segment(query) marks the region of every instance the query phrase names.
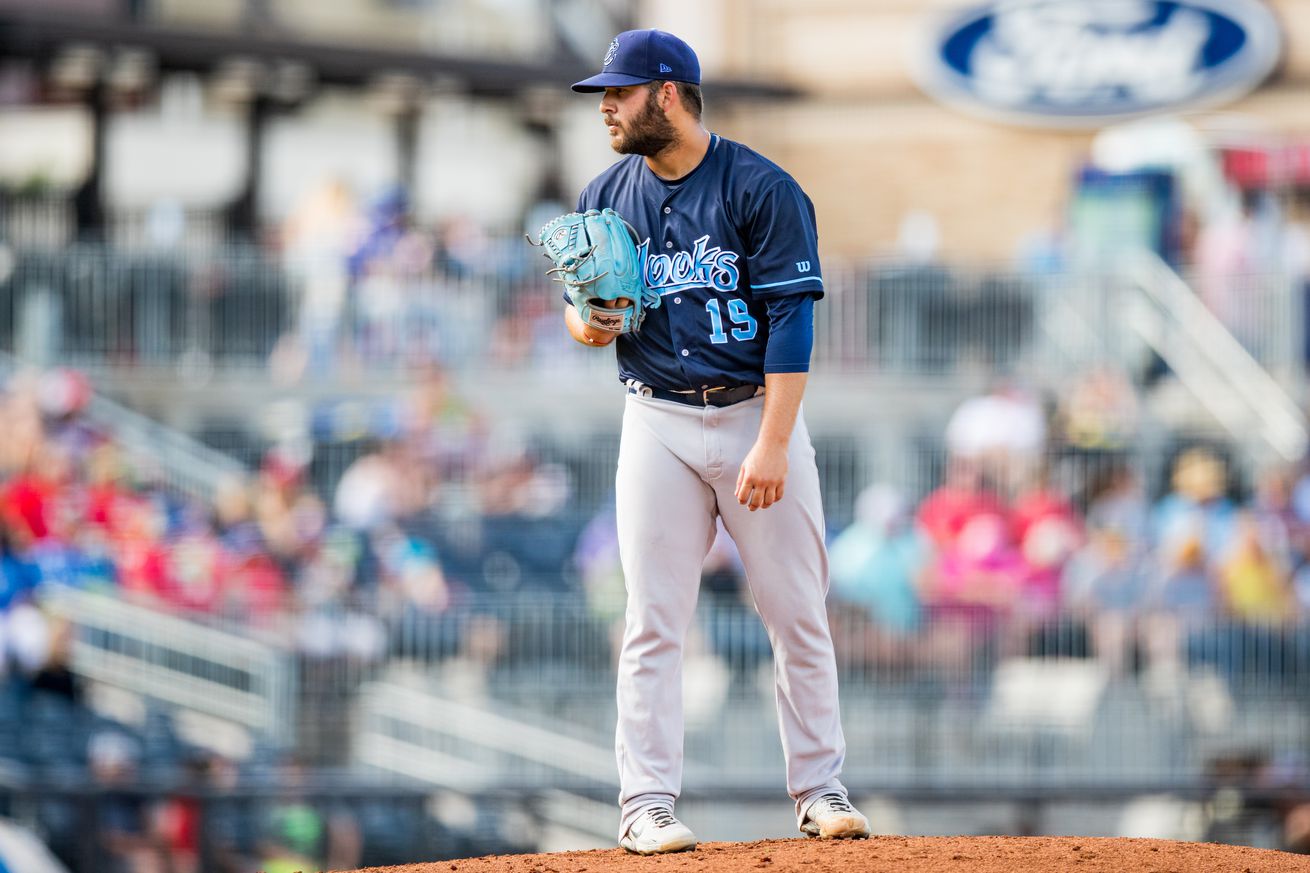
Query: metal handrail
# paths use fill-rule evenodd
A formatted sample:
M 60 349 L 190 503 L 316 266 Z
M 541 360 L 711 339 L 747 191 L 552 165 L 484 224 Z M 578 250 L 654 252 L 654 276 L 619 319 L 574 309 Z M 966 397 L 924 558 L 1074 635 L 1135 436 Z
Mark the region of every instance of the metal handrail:
M 361 740 L 365 763 L 397 772 L 459 787 L 479 787 L 492 773 L 464 762 L 452 770 L 445 761 L 442 768 L 421 766 L 430 753 L 447 758 L 426 742 L 407 742 L 399 733 L 385 730 L 382 725 L 387 722 L 414 726 L 425 732 L 435 733 L 502 754 L 513 756 L 576 778 L 608 784 L 616 781 L 612 749 L 542 727 L 540 716 L 511 717 L 432 693 L 389 682 L 377 682 L 363 695 L 366 729 Z M 399 768 L 392 764 L 398 760 L 383 752 L 398 744 L 405 746 Z
M 1125 272 L 1134 286 L 1152 306 L 1152 311 L 1169 319 L 1180 330 L 1169 335 L 1173 339 L 1182 338 L 1182 344 L 1170 344 L 1156 326 L 1138 322 L 1134 326 L 1175 371 L 1179 378 L 1235 437 L 1250 442 L 1253 419 L 1259 439 L 1286 461 L 1295 461 L 1303 457 L 1310 442 L 1305 416 L 1291 396 L 1199 299 L 1183 278 L 1156 254 L 1145 250 L 1126 260 Z
M 52 613 L 70 622 L 78 631 L 73 650 L 73 671 L 92 681 L 249 728 L 278 745 L 287 745 L 294 736 L 295 674 L 291 654 L 265 642 L 214 628 L 109 596 L 51 584 L 42 587 L 42 603 Z
M 162 473 L 167 483 L 183 493 L 211 501 L 225 482 L 244 478 L 250 472 L 245 465 L 231 457 L 209 447 L 191 437 L 120 405 L 98 394 L 92 394 L 82 412 L 83 416 L 96 427 L 109 433 L 135 463 L 145 469 Z M 19 371 L 25 364 L 20 359 L 0 350 L 0 376 L 9 376 Z

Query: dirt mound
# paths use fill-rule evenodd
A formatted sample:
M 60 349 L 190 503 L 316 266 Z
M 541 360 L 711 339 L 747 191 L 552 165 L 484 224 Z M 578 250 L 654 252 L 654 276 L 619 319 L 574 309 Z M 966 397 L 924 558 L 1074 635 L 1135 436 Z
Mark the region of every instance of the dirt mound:
M 875 837 L 866 841 L 824 842 L 802 839 L 703 844 L 693 852 L 643 858 L 615 850 L 489 857 L 385 868 L 385 873 L 585 873 L 659 871 L 663 873 L 705 871 L 719 873 L 903 873 L 907 871 L 975 873 L 1101 873 L 1198 873 L 1216 871 L 1239 873 L 1310 872 L 1310 857 L 1247 847 L 1137 839 L 1077 838 L 951 837 L 931 838 Z M 384 873 L 383 867 L 358 873 Z

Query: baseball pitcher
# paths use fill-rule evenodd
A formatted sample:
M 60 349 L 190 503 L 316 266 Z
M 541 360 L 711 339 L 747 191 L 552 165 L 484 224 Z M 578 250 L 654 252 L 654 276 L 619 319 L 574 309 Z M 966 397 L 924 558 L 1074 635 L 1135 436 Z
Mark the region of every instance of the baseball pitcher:
M 584 188 L 575 212 L 549 223 L 538 236 L 565 288 L 567 330 L 580 344 L 615 347 L 620 379 L 627 389 L 616 484 L 620 551 L 627 589 L 626 625 L 618 667 L 616 752 L 621 784 L 619 844 L 633 853 L 650 854 L 693 849 L 697 838 L 672 812 L 681 787 L 683 755 L 682 650 L 696 604 L 701 569 L 720 516 L 739 549 L 754 602 L 767 628 L 776 661 L 776 698 L 790 793 L 802 833 L 821 838 L 867 837 L 869 823 L 849 802 L 839 778 L 844 756 L 835 661 L 825 606 L 829 578 L 815 453 L 800 412 L 813 340 L 813 305 L 824 296 L 813 204 L 783 169 L 741 144 L 709 132 L 701 121 L 700 63 L 689 45 L 666 31 L 621 32 L 610 44 L 601 72 L 572 86 L 576 92 L 601 94 L 599 107 L 613 150 L 624 156 Z

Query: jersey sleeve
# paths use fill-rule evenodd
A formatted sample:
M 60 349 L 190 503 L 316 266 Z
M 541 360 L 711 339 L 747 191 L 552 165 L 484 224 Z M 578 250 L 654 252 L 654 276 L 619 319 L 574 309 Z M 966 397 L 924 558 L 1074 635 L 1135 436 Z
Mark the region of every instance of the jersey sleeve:
M 750 222 L 747 242 L 750 288 L 754 299 L 767 299 L 791 294 L 808 293 L 817 299 L 823 296 L 823 283 L 818 255 L 816 222 L 813 204 L 795 181 L 788 178 L 774 184 L 760 200 Z
M 589 184 L 579 194 L 576 207 L 576 212 L 584 212 L 591 208 L 600 208 L 595 204 L 596 197 L 594 191 L 594 185 Z
M 793 294 L 770 299 L 765 303 L 770 327 L 764 359 L 764 373 L 808 373 L 813 345 L 813 296 L 808 294 Z

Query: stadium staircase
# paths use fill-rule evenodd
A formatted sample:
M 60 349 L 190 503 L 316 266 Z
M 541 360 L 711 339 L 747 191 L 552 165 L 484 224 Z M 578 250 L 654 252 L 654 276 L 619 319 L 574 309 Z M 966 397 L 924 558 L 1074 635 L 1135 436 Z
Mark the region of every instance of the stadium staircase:
M 519 793 L 530 786 L 556 786 L 539 791 L 533 812 L 544 830 L 543 844 L 607 846 L 613 841 L 614 798 L 618 791 L 612 742 L 589 734 L 583 726 L 489 702 L 470 702 L 432 689 L 421 677 L 395 674 L 370 684 L 361 691 L 352 763 L 395 778 L 443 790 L 484 794 L 491 792 Z
M 43 590 L 43 604 L 50 613 L 71 623 L 77 630 L 70 668 L 91 683 L 90 700 L 105 714 L 131 724 L 153 707 L 168 710 L 187 741 L 241 758 L 256 744 L 268 744 L 276 748 L 289 748 L 296 735 L 296 673 L 294 660 L 284 646 L 253 638 L 251 633 L 220 629 L 125 601 L 116 596 L 48 584 Z
M 144 472 L 151 478 L 181 494 L 212 501 L 222 484 L 230 480 L 243 478 L 249 471 L 240 462 L 207 446 L 186 434 L 114 402 L 97 392 L 92 392 L 81 414 L 89 424 L 110 437 L 128 457 L 133 467 Z M 8 353 L 0 352 L 0 380 L 6 380 L 24 371 L 24 362 Z
M 1115 273 L 1087 276 L 1074 283 L 1057 283 L 1044 323 L 1047 373 L 1068 373 L 1107 363 L 1142 376 L 1151 355 L 1158 356 L 1187 394 L 1185 402 L 1165 402 L 1144 385 L 1145 409 L 1155 428 L 1194 431 L 1217 425 L 1241 448 L 1241 454 L 1254 463 L 1299 461 L 1309 444 L 1306 416 L 1298 401 L 1305 393 L 1305 376 L 1300 357 L 1301 315 L 1296 294 L 1274 294 L 1268 319 L 1280 329 L 1273 332 L 1276 347 L 1260 349 L 1261 361 L 1210 311 L 1187 281 L 1156 254 L 1142 250 L 1124 258 Z

